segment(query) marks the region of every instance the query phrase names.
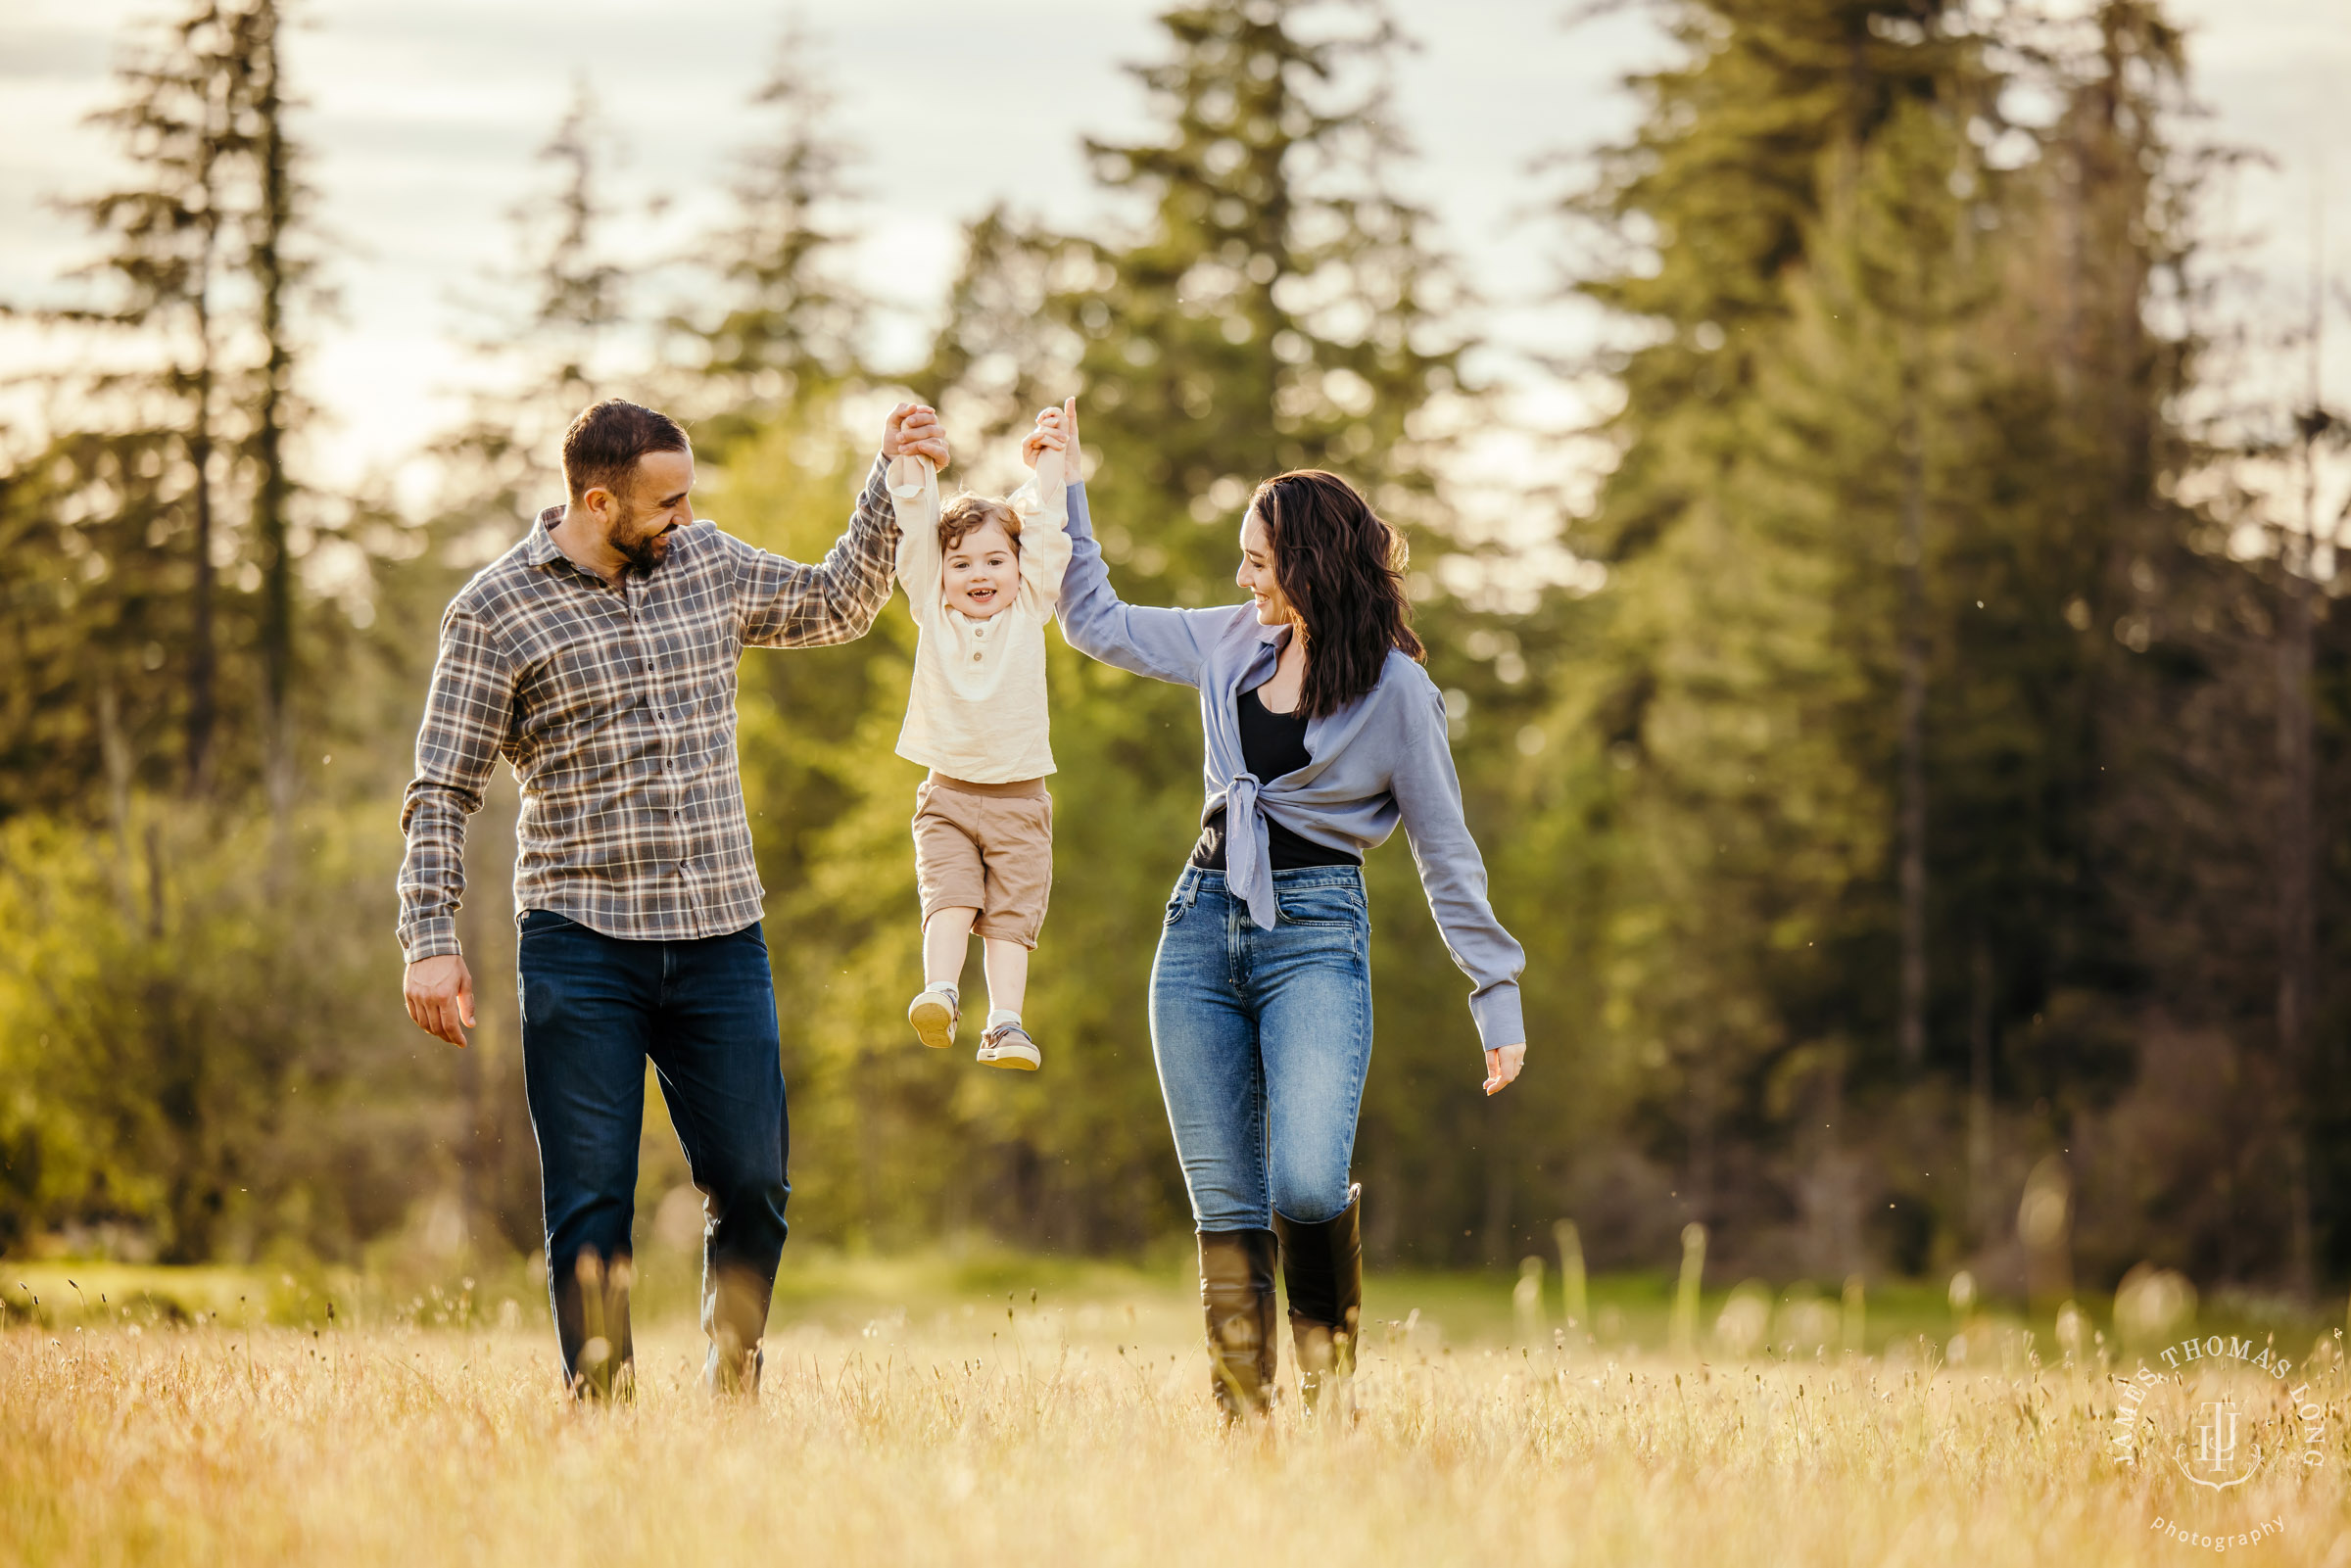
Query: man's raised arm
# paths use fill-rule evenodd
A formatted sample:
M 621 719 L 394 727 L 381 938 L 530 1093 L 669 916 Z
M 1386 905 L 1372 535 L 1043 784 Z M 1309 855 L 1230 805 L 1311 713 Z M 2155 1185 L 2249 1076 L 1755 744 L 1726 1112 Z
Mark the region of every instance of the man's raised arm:
M 398 881 L 400 901 L 399 935 L 408 965 L 403 995 L 417 1026 L 462 1048 L 464 1028 L 473 1023 L 472 987 L 456 937 L 456 915 L 462 898 L 464 818 L 477 811 L 511 723 L 514 677 L 511 660 L 460 598 L 444 614 L 436 665 L 416 744 L 416 771 L 404 799 L 402 827 L 408 844 Z
M 881 451 L 858 498 L 848 529 L 816 566 L 794 562 L 721 535 L 734 557 L 737 603 L 744 645 L 800 646 L 844 642 L 864 635 L 888 598 L 895 573 L 898 532 L 888 481 L 888 460 L 903 455 L 927 456 L 937 470 L 948 465 L 948 446 L 935 411 L 921 404 L 899 404 L 890 414 Z

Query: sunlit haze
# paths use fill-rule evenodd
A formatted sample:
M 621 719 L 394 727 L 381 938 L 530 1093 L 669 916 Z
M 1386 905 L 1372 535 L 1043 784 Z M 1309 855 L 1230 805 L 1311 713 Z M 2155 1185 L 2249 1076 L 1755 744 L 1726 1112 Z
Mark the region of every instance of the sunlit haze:
M 723 212 L 731 154 L 760 129 L 747 96 L 768 68 L 786 9 L 710 0 L 647 10 L 606 0 L 506 0 L 489 7 L 450 0 L 312 0 L 289 56 L 334 257 L 339 312 L 321 327 L 308 386 L 332 418 L 309 437 L 308 458 L 319 476 L 346 483 L 398 463 L 460 412 L 462 391 L 485 373 L 465 344 L 483 329 L 489 275 L 511 262 L 510 208 L 550 178 L 535 159 L 579 79 L 589 83 L 624 159 L 611 195 L 643 259 L 677 257 Z M 1085 169 L 1080 138 L 1147 133 L 1144 91 L 1122 65 L 1157 58 L 1156 5 L 1133 0 L 1023 0 L 906 13 L 835 0 L 800 8 L 839 106 L 838 128 L 858 146 L 855 277 L 886 304 L 871 352 L 884 367 L 918 361 L 956 259 L 959 225 L 1000 200 L 1073 225 L 1118 210 Z M 1534 366 L 1529 353 L 1589 347 L 1597 317 L 1557 300 L 1560 235 L 1539 211 L 1572 174 L 1534 166 L 1624 132 L 1635 111 L 1618 78 L 1663 49 L 1652 25 L 1635 13 L 1568 25 L 1567 7 L 1510 0 L 1410 0 L 1394 9 L 1416 45 L 1397 71 L 1397 117 L 1416 155 L 1396 168 L 1397 183 L 1437 214 L 1439 241 L 1459 257 L 1484 298 L 1482 373 L 1519 388 L 1512 414 L 1536 430 L 1573 416 L 1577 403 Z M 2187 0 L 2195 85 L 2214 114 L 2200 131 L 2271 158 L 2235 180 L 2225 210 L 2232 225 L 2253 235 L 2266 310 L 2290 315 L 2306 276 L 2314 169 L 2324 178 L 2339 250 L 2351 232 L 2351 109 L 2329 84 L 2351 78 L 2351 29 L 2334 0 Z M 15 0 L 0 23 L 0 91 L 13 132 L 0 147 L 0 298 L 20 306 L 65 299 L 57 275 L 89 254 L 88 240 L 53 201 L 100 187 L 116 166 L 108 137 L 83 118 L 107 100 L 126 27 L 155 9 L 139 0 Z M 22 331 L 0 337 L 0 360 L 51 359 Z M 2351 370 L 2351 342 L 2337 342 L 2330 361 L 2338 395 Z M 645 206 L 656 183 L 683 196 L 658 215 Z

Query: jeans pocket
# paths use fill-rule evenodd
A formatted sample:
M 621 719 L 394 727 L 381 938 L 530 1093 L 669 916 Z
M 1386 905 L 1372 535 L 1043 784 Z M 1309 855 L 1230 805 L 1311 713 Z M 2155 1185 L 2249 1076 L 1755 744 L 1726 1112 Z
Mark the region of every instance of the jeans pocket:
M 1279 924 L 1291 926 L 1353 928 L 1363 923 L 1364 909 L 1360 897 L 1348 888 L 1334 886 L 1277 890 L 1276 897 Z

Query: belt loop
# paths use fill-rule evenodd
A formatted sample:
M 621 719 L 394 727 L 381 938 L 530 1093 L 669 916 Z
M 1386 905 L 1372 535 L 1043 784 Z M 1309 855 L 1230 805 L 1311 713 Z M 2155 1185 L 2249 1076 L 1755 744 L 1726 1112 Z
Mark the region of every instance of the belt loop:
M 1184 871 L 1181 889 L 1185 910 L 1190 910 L 1194 905 L 1200 885 L 1205 874 L 1199 867 L 1187 866 Z

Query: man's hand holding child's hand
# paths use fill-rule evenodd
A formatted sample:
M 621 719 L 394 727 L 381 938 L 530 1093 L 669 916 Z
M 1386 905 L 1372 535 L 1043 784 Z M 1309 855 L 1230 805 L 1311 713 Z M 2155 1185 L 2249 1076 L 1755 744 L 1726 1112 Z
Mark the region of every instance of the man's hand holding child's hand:
M 882 452 L 888 458 L 912 455 L 928 458 L 936 470 L 945 470 L 950 460 L 949 447 L 942 426 L 935 409 L 921 404 L 900 404 L 891 410 L 886 429 Z

